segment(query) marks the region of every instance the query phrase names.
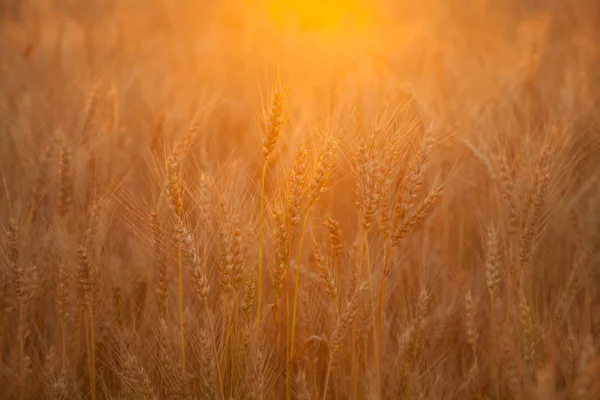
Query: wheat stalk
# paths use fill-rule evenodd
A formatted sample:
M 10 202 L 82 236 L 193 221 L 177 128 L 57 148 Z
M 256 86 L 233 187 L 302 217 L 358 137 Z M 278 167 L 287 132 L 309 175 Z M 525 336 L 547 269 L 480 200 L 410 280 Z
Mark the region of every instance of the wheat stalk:
M 360 307 L 361 299 L 362 295 L 369 289 L 369 284 L 366 280 L 356 290 L 349 299 L 345 309 L 339 317 L 336 323 L 335 329 L 333 332 L 329 347 L 329 359 L 323 387 L 323 393 L 322 398 L 326 400 L 329 384 L 329 379 L 333 365 L 337 362 L 339 356 L 348 330 L 356 316 Z
M 312 207 L 326 190 L 328 184 L 334 169 L 336 144 L 334 140 L 330 140 L 327 144 L 317 160 L 309 186 L 308 190 L 307 209 L 301 231 L 296 268 L 296 278 L 295 282 L 292 306 L 292 314 L 290 340 L 289 344 L 290 354 L 294 353 L 295 345 L 297 311 L 301 264 L 302 262 L 302 252 L 306 228 Z M 291 364 L 288 356 L 286 395 L 287 400 L 291 397 Z
M 265 182 L 269 159 L 281 134 L 285 120 L 286 104 L 288 94 L 288 90 L 284 82 L 280 82 L 275 88 L 272 95 L 270 112 L 265 117 L 265 130 L 262 150 L 264 161 L 261 179 L 260 213 L 259 218 L 259 261 L 257 278 L 258 282 L 257 326 L 260 326 L 261 321 L 262 303 L 262 285 L 263 263 L 264 220 L 265 186 Z

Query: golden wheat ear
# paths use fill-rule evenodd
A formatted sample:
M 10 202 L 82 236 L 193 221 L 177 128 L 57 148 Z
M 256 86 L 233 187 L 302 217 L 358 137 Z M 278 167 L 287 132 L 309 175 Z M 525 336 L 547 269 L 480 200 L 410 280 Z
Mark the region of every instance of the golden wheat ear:
M 269 112 L 263 111 L 264 121 L 263 143 L 262 152 L 264 161 L 261 178 L 260 206 L 259 223 L 259 258 L 257 276 L 257 282 L 258 291 L 257 296 L 258 300 L 257 309 L 257 326 L 260 327 L 261 323 L 262 302 L 263 292 L 263 258 L 264 232 L 265 181 L 270 157 L 271 157 L 284 126 L 287 115 L 287 101 L 289 93 L 289 89 L 285 81 L 281 81 L 276 84 L 271 96 L 271 106 Z

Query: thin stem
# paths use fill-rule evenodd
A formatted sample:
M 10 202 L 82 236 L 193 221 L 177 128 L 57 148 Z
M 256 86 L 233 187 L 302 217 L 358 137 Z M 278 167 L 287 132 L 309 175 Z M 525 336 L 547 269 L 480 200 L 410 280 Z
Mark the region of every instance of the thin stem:
M 281 318 L 282 332 L 285 327 L 285 333 L 286 353 L 286 360 L 290 360 L 292 352 L 289 345 L 290 335 L 290 280 L 288 275 L 290 262 L 290 256 L 294 235 L 294 225 L 290 225 L 289 229 L 287 249 L 287 267 L 285 277 L 285 290 L 284 294 L 285 302 L 285 326 L 283 317 Z M 290 373 L 290 369 L 286 366 L 286 399 L 291 399 L 291 377 L 287 378 Z
M 351 374 L 351 390 L 352 394 L 351 399 L 356 399 L 358 390 L 358 359 L 361 354 L 357 354 L 357 350 L 356 346 L 357 340 L 357 323 L 358 322 L 354 321 L 352 329 L 352 337 L 351 360 L 350 372 Z
M 180 330 L 181 350 L 181 354 L 182 368 L 184 375 L 186 370 L 185 342 L 184 333 L 183 307 L 183 272 L 182 251 L 181 244 L 178 247 L 178 269 L 179 291 L 179 310 Z
M 383 327 L 384 310 L 385 306 L 385 300 L 387 281 L 387 277 L 389 273 L 389 250 L 388 243 L 387 239 L 384 244 L 384 268 L 381 285 L 380 292 L 379 304 L 378 327 L 380 339 L 380 343 L 384 342 L 382 337 L 383 333 L 382 329 Z
M 285 317 L 285 326 L 286 348 L 286 360 L 290 360 L 292 352 L 289 345 L 290 331 L 290 313 L 289 288 L 286 288 L 286 293 L 285 300 L 286 304 Z M 291 399 L 291 367 L 289 361 L 286 365 L 286 399 L 289 400 Z M 285 280 L 288 281 L 288 279 Z M 287 287 L 287 281 L 286 284 Z
M 491 332 L 492 346 L 492 381 L 494 386 L 494 390 L 496 394 L 496 398 L 501 398 L 499 397 L 498 374 L 497 354 L 496 337 L 495 332 L 496 328 L 495 303 L 495 297 L 493 293 L 490 293 Z
M 330 355 L 327 370 L 325 377 L 325 381 L 323 390 L 323 394 L 322 399 L 325 400 L 327 395 L 329 382 L 330 372 L 331 372 L 332 360 L 331 353 Z
M 235 318 L 236 308 L 237 296 L 233 299 L 233 303 L 231 305 L 230 324 L 229 346 L 231 361 L 231 373 L 230 377 L 231 385 L 230 392 L 231 394 L 235 393 L 235 377 L 236 373 L 235 368 L 236 364 L 235 360 L 236 340 L 236 323 Z
M 357 344 L 358 340 L 357 335 L 358 326 L 358 322 L 356 319 L 353 321 L 352 332 L 352 357 L 351 374 L 352 399 L 356 399 L 358 395 L 358 376 L 359 372 L 360 352 L 360 348 L 357 348 Z M 365 253 L 364 245 L 361 245 L 359 255 L 359 281 L 363 281 L 363 265 Z M 360 217 L 357 221 L 358 225 L 356 226 L 360 229 L 361 224 Z
M 384 246 L 384 268 L 381 285 L 380 292 L 379 316 L 379 329 L 381 329 L 383 320 L 384 306 L 384 297 L 385 297 L 388 269 L 388 251 L 387 240 Z
M 92 379 L 91 355 L 90 340 L 89 327 L 89 323 L 87 314 L 87 310 L 83 309 L 81 313 L 83 317 L 83 320 L 85 333 L 86 351 L 88 367 L 88 378 L 90 382 L 90 391 L 92 386 L 91 381 L 92 383 Z M 90 399 L 94 395 L 90 394 Z
M 218 362 L 215 362 L 217 370 L 219 382 L 219 386 L 222 400 L 226 399 L 225 398 L 223 380 L 221 373 L 220 363 L 218 361 L 219 360 L 216 345 L 213 326 L 211 317 L 207 302 L 205 300 L 205 311 L 206 311 L 209 328 L 209 330 L 211 337 L 211 342 L 214 355 L 214 359 Z
M 294 290 L 292 322 L 291 339 L 291 348 L 293 352 L 295 344 L 295 333 L 297 314 L 298 296 L 299 290 L 300 270 L 300 266 L 302 258 L 302 253 L 306 227 L 310 214 L 310 210 L 308 210 L 305 217 L 302 228 L 299 247 L 298 256 L 296 267 L 296 278 Z
M 62 346 L 61 363 L 63 368 L 66 368 L 66 345 L 67 347 L 66 340 L 66 329 L 65 322 L 64 322 L 61 317 L 61 338 Z
M 300 266 L 302 258 L 302 253 L 306 227 L 310 214 L 310 207 L 306 213 L 301 232 L 297 263 L 296 266 L 296 279 L 294 289 L 291 327 L 290 346 L 290 356 L 288 357 L 287 370 L 287 387 L 286 391 L 288 400 L 291 396 L 291 356 L 294 352 L 295 342 L 295 334 L 297 314 L 298 297 L 300 276 Z
M 25 364 L 24 343 L 23 310 L 23 305 L 19 300 L 19 324 L 18 328 L 19 344 L 20 368 L 20 399 L 23 400 L 25 399 Z
M 375 307 L 374 302 L 372 285 L 369 285 L 369 289 L 370 305 L 373 323 L 373 334 L 375 353 L 377 364 L 377 370 L 376 368 L 378 383 L 380 378 L 380 368 L 381 358 L 379 350 L 379 343 L 377 327 L 375 315 Z M 372 270 L 371 265 L 370 258 L 370 254 L 368 240 L 368 229 L 364 229 L 365 256 L 367 265 L 367 271 L 369 275 L 369 281 L 373 282 Z
M 264 224 L 264 213 L 265 191 L 265 181 L 268 164 L 268 155 L 265 160 L 262 172 L 261 183 L 260 213 L 259 216 L 259 263 L 257 280 L 258 280 L 257 288 L 258 286 L 257 295 L 257 327 L 260 327 L 261 321 L 262 293 L 262 281 L 263 259 Z
M 90 345 L 89 343 L 90 351 L 90 374 L 91 396 L 92 400 L 96 400 L 96 381 L 95 358 L 95 340 L 94 323 L 94 319 L 92 305 L 90 304 L 88 305 L 89 323 L 89 331 Z

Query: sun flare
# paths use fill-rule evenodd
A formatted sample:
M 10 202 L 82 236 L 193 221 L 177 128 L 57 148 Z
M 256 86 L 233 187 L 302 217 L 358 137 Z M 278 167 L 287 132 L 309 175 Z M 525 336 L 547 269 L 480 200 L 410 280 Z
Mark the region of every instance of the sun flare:
M 346 26 L 352 26 L 354 29 L 366 26 L 369 22 L 371 18 L 369 10 L 365 1 L 359 0 L 268 0 L 268 9 L 271 17 L 277 25 L 288 27 L 295 27 L 306 30 L 332 31 L 341 29 Z

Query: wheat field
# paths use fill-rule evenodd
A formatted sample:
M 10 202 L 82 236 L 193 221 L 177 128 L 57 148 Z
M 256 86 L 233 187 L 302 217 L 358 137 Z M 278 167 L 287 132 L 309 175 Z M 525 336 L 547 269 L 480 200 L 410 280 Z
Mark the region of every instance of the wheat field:
M 297 0 L 147 1 L 3 0 L 0 8 L 0 399 L 596 399 L 600 398 L 600 6 L 592 1 L 546 0 L 387 1 Z

